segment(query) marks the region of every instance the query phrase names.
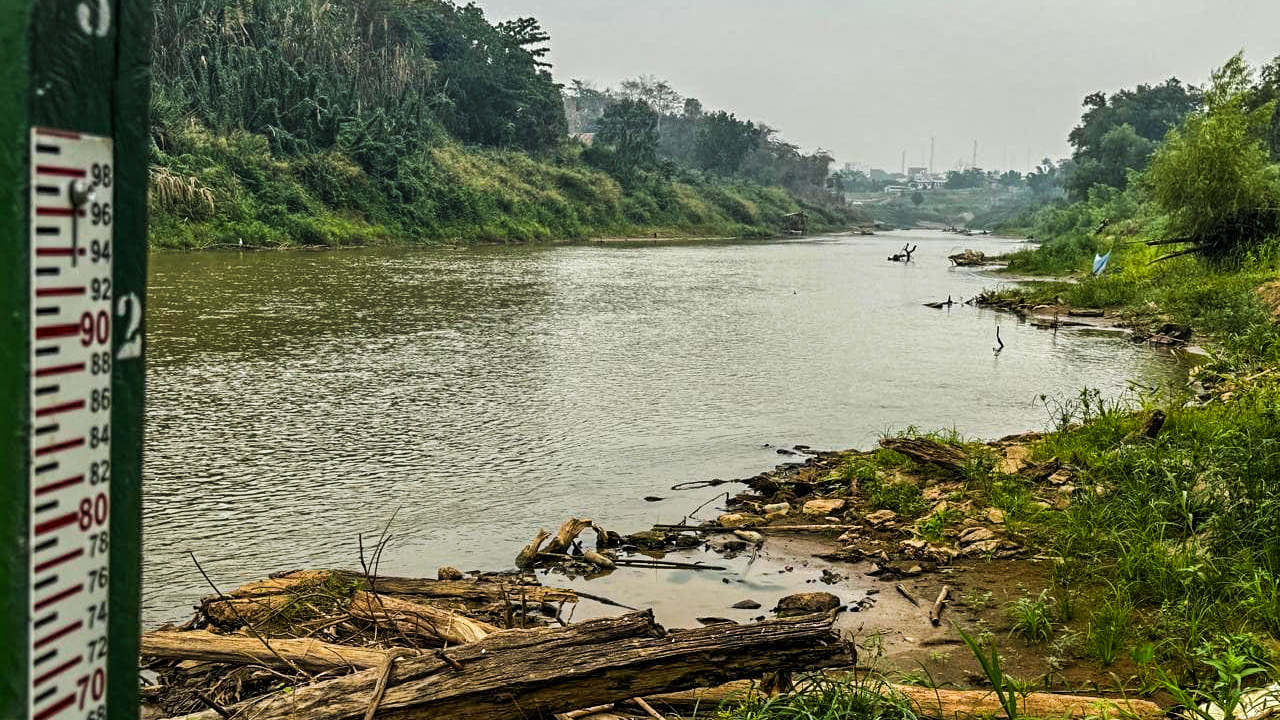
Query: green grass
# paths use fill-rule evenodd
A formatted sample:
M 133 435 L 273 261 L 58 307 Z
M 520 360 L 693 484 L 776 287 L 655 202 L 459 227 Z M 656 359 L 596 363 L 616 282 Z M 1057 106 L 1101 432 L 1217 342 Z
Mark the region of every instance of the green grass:
M 1120 400 L 1107 401 L 1091 389 L 1063 398 L 1042 397 L 1055 430 L 1033 448 L 1035 460 L 1060 459 L 1073 469 L 1074 500 L 1066 511 L 1036 514 L 1031 540 L 1044 552 L 1063 559 L 1053 570 L 1058 617 L 1083 631 L 1081 653 L 1106 667 L 1134 653 L 1157 664 L 1167 676 L 1195 683 L 1204 672 L 1206 651 L 1233 637 L 1258 637 L 1259 657 L 1272 657 L 1280 650 L 1280 371 L 1280 329 L 1257 290 L 1280 276 L 1274 241 L 1232 264 L 1211 264 L 1189 257 L 1156 262 L 1163 249 L 1147 247 L 1141 240 L 1158 235 L 1162 222 L 1126 193 L 1100 192 L 1088 202 L 1040 211 L 1036 225 L 1045 245 L 1011 256 L 1010 269 L 1020 273 L 1074 274 L 1079 282 L 1038 282 L 1000 291 L 998 299 L 1033 304 L 1056 303 L 1115 311 L 1137 326 L 1155 328 L 1166 321 L 1190 325 L 1211 354 L 1191 371 L 1193 387 L 1152 389 Z M 1133 438 L 1146 413 L 1158 408 L 1167 413 L 1163 429 L 1155 440 Z M 1114 249 L 1111 265 L 1100 278 L 1086 275 L 1094 253 Z M 1016 504 L 1016 488 L 996 489 L 997 477 L 982 482 L 993 500 Z M 1018 607 L 1015 625 L 1040 627 L 1039 619 L 1030 606 Z M 1101 234 L 1093 233 L 1104 218 L 1113 218 Z M 1208 403 L 1192 394 L 1207 391 Z
M 1046 437 L 1035 449 L 1037 456 L 1070 459 L 1077 472 L 1072 482 L 1084 489 L 1066 512 L 1047 517 L 1044 538 L 1053 554 L 1070 559 L 1054 575 L 1065 591 L 1094 593 L 1088 615 L 1087 654 L 1105 665 L 1115 661 L 1136 638 L 1130 631 L 1140 626 L 1155 646 L 1158 659 L 1174 668 L 1192 667 L 1194 650 L 1225 634 L 1252 631 L 1274 639 L 1280 636 L 1280 595 L 1275 580 L 1280 569 L 1280 383 L 1240 385 L 1229 400 L 1189 405 L 1163 398 L 1167 416 L 1162 433 L 1154 440 L 1133 441 L 1127 437 L 1141 423 L 1141 415 L 1112 409 Z
M 790 227 L 792 213 L 807 212 L 810 232 L 845 227 L 856 220 L 855 214 L 805 202 L 782 189 L 685 172 L 669 178 L 639 173 L 625 183 L 587 165 L 572 145 L 540 157 L 519 151 L 475 148 L 444 141 L 401 158 L 368 158 L 334 149 L 319 152 L 275 153 L 264 136 L 239 131 L 219 134 L 191 120 L 158 127 L 152 177 L 150 242 L 154 248 L 204 248 L 220 246 L 339 246 L 388 243 L 475 242 L 527 243 L 606 237 L 761 237 L 778 235 Z M 368 175 L 360 162 L 394 162 L 392 178 Z
M 1005 610 L 1011 624 L 1011 632 L 1033 643 L 1045 643 L 1053 636 L 1054 626 L 1051 605 L 1053 599 L 1048 597 L 1048 590 L 1043 590 L 1036 598 L 1024 597 L 1014 601 Z
M 744 702 L 729 703 L 710 714 L 700 714 L 696 717 L 717 720 L 916 720 L 918 716 L 907 699 L 897 695 L 882 679 L 865 678 L 822 678 L 807 682 L 800 692 L 767 698 L 753 698 Z

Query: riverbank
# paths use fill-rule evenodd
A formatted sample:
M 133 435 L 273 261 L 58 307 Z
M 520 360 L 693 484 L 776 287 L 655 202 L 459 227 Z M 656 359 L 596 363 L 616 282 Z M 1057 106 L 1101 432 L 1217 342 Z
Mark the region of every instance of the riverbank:
M 768 237 L 782 235 L 796 227 L 797 212 L 806 215 L 806 230 L 821 232 L 869 222 L 862 214 L 829 201 L 810 202 L 785 189 L 682 169 L 665 176 L 639 173 L 617 178 L 583 160 L 584 147 L 567 141 L 558 149 L 539 154 L 442 143 L 422 150 L 410 175 L 389 180 L 369 174 L 357 157 L 337 149 L 287 154 L 275 152 L 265 136 L 239 131 L 221 135 L 192 121 L 156 129 L 162 140 L 152 168 L 150 198 L 150 246 L 167 249 L 298 247 L 332 247 L 466 243 L 542 243 L 612 237 Z
M 1221 701 L 1242 688 L 1216 687 L 1204 675 L 1205 662 L 1235 662 L 1245 670 L 1275 661 L 1275 594 L 1266 563 L 1276 493 L 1254 463 L 1268 463 L 1266 447 L 1228 448 L 1206 442 L 1206 428 L 1228 436 L 1268 435 L 1280 389 L 1264 377 L 1213 388 L 1213 395 L 1188 404 L 1171 398 L 1139 412 L 1085 393 L 1060 410 L 1058 428 L 985 442 L 966 441 L 952 433 L 887 436 L 876 450 L 823 452 L 804 447 L 779 449 L 789 462 L 728 487 L 722 507 L 707 502 L 683 523 L 624 536 L 597 527 L 596 545 L 577 545 L 578 534 L 594 526 L 588 519 L 568 522 L 550 548 L 536 541 L 512 563 L 538 569 L 535 574 L 438 572 L 440 580 L 364 579 L 377 564 L 382 542 L 371 542 L 369 565 L 342 578 L 295 573 L 206 599 L 191 626 L 225 632 L 248 623 L 268 637 L 326 636 L 343 637 L 342 614 L 314 609 L 353 602 L 352 592 L 380 587 L 399 616 L 420 605 L 465 615 L 496 629 L 623 619 L 623 609 L 648 607 L 628 591 L 639 583 L 665 598 L 659 618 L 677 606 L 697 616 L 674 627 L 705 626 L 703 643 L 719 642 L 715 628 L 750 627 L 789 607 L 838 611 L 832 628 L 855 652 L 860 675 L 809 686 L 790 703 L 874 698 L 911 710 L 910 687 L 989 687 L 993 677 L 966 645 L 962 630 L 1002 660 L 996 681 L 1012 688 L 1173 702 L 1168 688 L 1199 684 Z M 200 706 L 192 688 L 216 691 L 214 703 L 248 702 L 278 684 L 279 670 L 264 684 L 231 684 L 219 666 L 153 664 L 170 688 Z M 688 695 L 659 707 L 669 717 L 713 717 L 687 705 Z M 723 717 L 748 717 L 758 701 L 733 695 Z M 709 580 L 725 591 L 705 594 L 700 575 L 731 569 Z M 1230 491 L 1236 505 L 1214 502 Z M 710 691 L 707 707 L 727 697 Z M 707 481 L 702 488 L 719 490 L 724 481 Z
M 390 641 L 398 637 L 438 638 L 444 621 L 461 632 L 475 622 L 483 635 L 450 643 L 467 643 L 503 628 L 548 627 L 571 617 L 575 625 L 625 621 L 624 609 L 643 608 L 615 578 L 638 573 L 669 596 L 678 590 L 696 613 L 708 601 L 688 577 L 745 558 L 740 584 L 752 572 L 781 576 L 778 597 L 741 584 L 726 591 L 740 600 L 679 627 L 705 626 L 697 642 L 713 646 L 722 640 L 715 628 L 770 626 L 770 615 L 801 611 L 836 611 L 834 626 L 862 675 L 805 688 L 793 703 L 815 694 L 848 700 L 850 695 L 921 710 L 910 687 L 989 687 L 992 680 L 1016 689 L 1030 709 L 1030 689 L 1118 698 L 1150 697 L 1167 706 L 1169 682 L 1196 683 L 1204 661 L 1236 656 L 1245 668 L 1271 661 L 1276 648 L 1267 583 L 1237 583 L 1227 598 L 1219 586 L 1170 588 L 1178 597 L 1151 597 L 1152 579 L 1174 575 L 1187 556 L 1171 545 L 1169 557 L 1124 558 L 1123 544 L 1141 545 L 1146 519 L 1117 514 L 1134 505 L 1133 492 L 1146 488 L 1140 504 L 1157 507 L 1178 488 L 1160 488 L 1150 475 L 1129 476 L 1135 468 L 1164 471 L 1134 457 L 1186 453 L 1205 414 L 1242 400 L 1239 386 L 1205 405 L 1135 413 L 1093 404 L 1089 397 L 1053 432 L 1020 434 L 985 443 L 964 441 L 953 434 L 906 434 L 883 439 L 878 450 L 820 452 L 804 447 L 783 450 L 790 462 L 744 481 L 747 493 L 726 492 L 727 503 L 712 522 L 669 525 L 621 537 L 584 519 L 569 521 L 546 546 L 543 532 L 514 560 L 526 573 L 462 573 L 442 567 L 436 581 L 374 577 L 383 543 L 373 540 L 363 569 L 343 574 L 291 573 L 206 598 L 186 630 L 203 627 L 216 632 L 209 644 L 246 623 L 285 652 L 294 647 L 280 638 L 315 637 L 302 659 L 322 663 L 315 653 L 341 653 L 318 640 L 348 644 L 364 630 L 351 616 L 378 625 L 386 612 Z M 231 682 L 218 665 L 172 663 L 204 647 L 187 636 L 160 634 L 148 641 L 163 684 L 149 695 L 168 710 L 207 703 L 268 711 L 281 668 L 260 683 Z M 727 698 L 726 718 L 755 705 L 746 689 L 649 699 L 669 717 L 712 717 L 707 710 Z M 1180 550 L 1205 564 L 1221 550 L 1196 536 Z M 969 648 L 962 631 L 1002 662 L 994 679 Z M 769 651 L 760 647 L 754 661 L 707 678 L 747 677 Z M 436 702 L 437 690 L 396 702 Z M 1202 622 L 1194 629 L 1171 622 L 1189 614 Z M 595 545 L 577 544 L 580 532 L 595 530 Z M 598 695 L 569 693 L 585 705 Z M 386 595 L 375 605 L 362 589 Z M 684 579 L 656 579 L 661 573 L 683 573 Z M 689 707 L 690 698 L 706 698 L 704 708 Z M 1126 473 L 1108 467 L 1127 458 Z M 470 658 L 465 646 L 450 655 Z

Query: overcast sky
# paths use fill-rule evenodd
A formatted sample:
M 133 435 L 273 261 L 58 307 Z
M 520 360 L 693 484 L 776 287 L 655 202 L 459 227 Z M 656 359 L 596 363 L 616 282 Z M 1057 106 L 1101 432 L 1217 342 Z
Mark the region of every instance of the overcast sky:
M 1025 170 L 1027 158 L 1067 156 L 1066 135 L 1079 117 L 1081 100 L 1087 93 L 1161 81 L 1171 75 L 1199 85 L 1228 57 L 1242 48 L 1251 62 L 1260 63 L 1280 53 L 1280 0 L 776 0 L 477 0 L 491 20 L 536 16 L 550 33 L 556 80 L 589 79 L 600 87 L 616 85 L 621 79 L 648 73 L 667 80 L 684 95 L 770 125 L 807 150 L 826 147 L 840 162 L 857 161 L 897 170 L 905 149 L 908 165 L 927 165 L 931 135 L 936 137 L 935 170 L 942 171 L 970 159 L 976 139 L 980 167 Z

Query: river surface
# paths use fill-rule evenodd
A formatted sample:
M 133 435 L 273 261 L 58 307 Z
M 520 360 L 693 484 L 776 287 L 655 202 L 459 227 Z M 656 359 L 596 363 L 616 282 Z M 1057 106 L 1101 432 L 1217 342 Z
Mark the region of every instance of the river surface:
M 1070 395 L 1087 385 L 1118 396 L 1133 378 L 1154 384 L 1179 372 L 1173 359 L 1117 336 L 1036 330 L 1007 315 L 958 305 L 948 311 L 921 307 L 924 301 L 967 298 L 999 282 L 972 269 L 952 268 L 945 255 L 967 248 L 1002 253 L 1015 242 L 908 230 L 874 236 L 839 236 L 751 243 L 345 250 L 336 252 L 162 253 L 151 256 L 145 497 L 144 614 L 148 624 L 183 617 L 197 598 L 209 591 L 186 553 L 191 552 L 223 588 L 287 568 L 359 567 L 358 536 L 376 536 L 394 515 L 382 573 L 433 576 L 438 565 L 504 570 L 538 527 L 553 529 L 570 516 L 587 516 L 624 533 L 679 519 L 718 491 L 671 492 L 677 482 L 753 475 L 784 460 L 774 448 L 798 443 L 823 448 L 866 447 L 891 428 L 956 428 L 965 436 L 987 438 L 1046 425 L 1049 417 L 1038 395 Z M 908 240 L 920 246 L 910 265 L 885 261 Z M 996 325 L 1007 347 L 994 355 Z

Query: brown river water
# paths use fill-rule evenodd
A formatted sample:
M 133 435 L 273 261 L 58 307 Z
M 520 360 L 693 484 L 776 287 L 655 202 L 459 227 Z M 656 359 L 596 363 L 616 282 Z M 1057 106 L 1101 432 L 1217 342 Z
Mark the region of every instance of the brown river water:
M 1068 396 L 1087 386 L 1117 397 L 1134 381 L 1157 385 L 1180 375 L 1179 361 L 1111 333 L 1039 331 L 1003 314 L 958 305 L 947 311 L 921 307 L 924 301 L 967 298 L 1000 281 L 971 269 L 953 268 L 945 256 L 968 247 L 990 253 L 1018 248 L 1012 241 L 907 230 L 873 236 L 836 236 L 760 242 L 348 250 L 328 252 L 158 253 L 151 257 L 145 493 L 144 615 L 148 624 L 184 617 L 197 598 L 209 591 L 187 554 L 190 550 L 223 588 L 284 569 L 358 566 L 358 536 L 376 536 L 394 515 L 382 573 L 433 576 L 438 565 L 504 570 L 539 526 L 553 529 L 570 516 L 587 516 L 623 534 L 679 518 L 728 487 L 673 493 L 670 486 L 686 481 L 749 476 L 781 462 L 776 446 L 866 447 L 891 428 L 956 428 L 966 436 L 986 438 L 1044 426 L 1050 419 L 1039 395 Z M 742 563 L 725 573 L 614 573 L 635 601 L 676 606 L 728 579 L 741 583 L 750 567 L 777 574 L 775 565 Z M 885 261 L 907 241 L 920 245 L 910 266 Z M 997 356 L 992 351 L 997 324 L 1007 347 Z

